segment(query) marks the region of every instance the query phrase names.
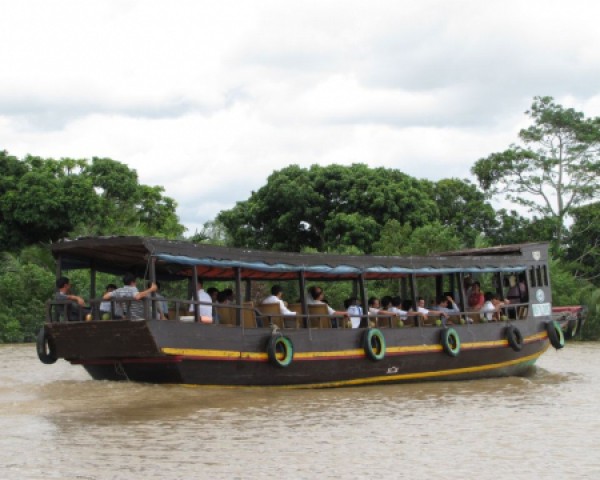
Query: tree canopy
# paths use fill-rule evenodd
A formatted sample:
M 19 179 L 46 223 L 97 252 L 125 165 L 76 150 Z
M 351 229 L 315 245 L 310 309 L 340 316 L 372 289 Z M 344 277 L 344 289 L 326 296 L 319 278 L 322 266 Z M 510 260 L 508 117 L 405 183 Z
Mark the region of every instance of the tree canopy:
M 0 250 L 14 251 L 26 245 L 51 242 L 70 235 L 100 235 L 123 234 L 162 235 L 174 237 L 182 236 L 184 229 L 176 214 L 176 201 L 163 195 L 164 189 L 159 186 L 153 187 L 139 184 L 137 173 L 122 163 L 106 158 L 93 158 L 89 161 L 64 158 L 59 160 L 28 156 L 21 160 L 0 150 L 0 168 L 4 174 L 0 177 Z
M 269 177 L 266 184 L 245 201 L 238 202 L 234 208 L 219 214 L 217 221 L 224 226 L 234 246 L 299 251 L 305 248 L 313 248 L 319 251 L 338 251 L 350 245 L 365 253 L 373 253 L 375 244 L 380 241 L 385 225 L 392 220 L 408 226 L 411 230 L 438 222 L 440 230 L 446 228 L 464 244 L 470 246 L 478 234 L 496 226 L 493 209 L 474 185 L 462 180 L 450 179 L 435 183 L 411 177 L 395 169 L 371 168 L 362 163 L 349 166 L 336 165 L 324 166 L 314 165 L 307 169 L 294 165 L 275 172 Z
M 559 247 L 563 244 L 565 221 L 575 207 L 598 198 L 600 187 L 597 179 L 600 171 L 600 117 L 585 119 L 583 113 L 556 104 L 552 97 L 535 97 L 531 108 L 527 113 L 533 121 L 532 125 L 520 131 L 519 137 L 523 145 L 512 145 L 506 150 L 478 160 L 471 170 L 477 178 L 482 189 L 490 194 L 507 194 L 508 199 L 553 222 L 554 237 Z
M 579 207 L 573 210 L 572 214 L 573 222 L 568 239 L 565 258 L 570 264 L 575 274 L 588 280 L 596 284 L 600 284 L 600 201 L 595 203 Z

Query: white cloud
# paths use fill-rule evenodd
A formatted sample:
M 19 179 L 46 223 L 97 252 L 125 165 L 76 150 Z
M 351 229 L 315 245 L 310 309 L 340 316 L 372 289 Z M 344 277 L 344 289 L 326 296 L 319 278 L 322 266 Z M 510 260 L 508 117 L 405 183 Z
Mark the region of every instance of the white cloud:
M 136 169 L 143 183 L 164 186 L 166 194 L 178 200 L 181 219 L 192 231 L 262 186 L 272 171 L 294 163 L 301 165 L 359 162 L 400 169 L 418 178 L 470 177 L 470 168 L 478 158 L 507 147 L 527 121 L 523 114 L 535 95 L 549 95 L 590 115 L 600 115 L 600 93 L 596 85 L 600 69 L 598 18 L 600 8 L 595 1 L 423 1 L 333 2 L 227 1 L 18 1 L 0 0 L 0 66 L 0 147 L 19 157 L 28 153 L 50 157 L 111 157 Z

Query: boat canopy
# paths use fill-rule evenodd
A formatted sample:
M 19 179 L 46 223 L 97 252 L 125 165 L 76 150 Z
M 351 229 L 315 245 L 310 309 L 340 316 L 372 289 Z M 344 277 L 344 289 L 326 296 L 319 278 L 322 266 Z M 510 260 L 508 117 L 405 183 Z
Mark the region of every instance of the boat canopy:
M 239 273 L 243 279 L 270 280 L 297 279 L 300 274 L 309 279 L 353 279 L 362 274 L 365 279 L 398 278 L 413 274 L 425 276 L 462 272 L 466 273 L 517 272 L 526 270 L 531 259 L 524 254 L 534 249 L 547 255 L 547 244 L 526 244 L 451 252 L 434 255 L 401 257 L 397 256 L 316 254 L 295 253 L 236 248 L 144 237 L 93 237 L 62 241 L 52 245 L 52 253 L 60 262 L 60 268 L 66 270 L 87 268 L 102 272 L 118 274 L 130 271 L 144 278 L 152 261 L 158 278 L 189 278 L 194 273 L 206 279 L 234 279 Z

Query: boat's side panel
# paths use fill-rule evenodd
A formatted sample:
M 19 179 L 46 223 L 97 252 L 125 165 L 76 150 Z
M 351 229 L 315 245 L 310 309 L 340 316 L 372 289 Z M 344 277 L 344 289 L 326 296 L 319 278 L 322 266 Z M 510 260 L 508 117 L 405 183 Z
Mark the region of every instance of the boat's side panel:
M 89 322 L 48 323 L 45 327 L 47 335 L 52 339 L 56 349 L 56 354 L 59 358 L 74 359 L 121 358 L 143 358 L 151 356 L 160 355 L 160 351 L 145 321 L 92 321 Z
M 267 385 L 299 385 L 304 384 L 327 385 L 409 381 L 429 379 L 472 378 L 523 373 L 547 347 L 547 338 L 542 324 L 535 328 L 532 323 L 519 322 L 526 340 L 522 351 L 516 352 L 508 345 L 503 332 L 506 327 L 501 324 L 454 326 L 462 341 L 461 353 L 455 358 L 444 352 L 440 342 L 441 328 L 382 329 L 387 346 L 383 361 L 374 361 L 368 358 L 363 347 L 364 330 L 338 329 L 312 330 L 301 329 L 280 332 L 290 339 L 294 347 L 294 359 L 288 367 L 282 368 L 269 362 L 266 352 L 270 331 L 265 329 L 238 331 L 240 343 L 235 344 L 218 333 L 219 329 L 206 326 L 190 341 L 190 336 L 159 323 L 152 324 L 152 328 L 163 351 L 180 359 L 180 369 L 184 383 L 206 384 Z M 182 330 L 192 329 L 194 325 L 187 325 Z
M 168 321 L 128 322 L 94 322 L 82 324 L 58 324 L 49 328 L 59 356 L 83 365 L 94 378 L 115 380 L 126 379 L 159 383 L 182 383 L 206 385 L 328 386 L 432 380 L 464 379 L 524 373 L 549 345 L 543 321 L 515 321 L 525 340 L 522 350 L 516 351 L 510 347 L 505 336 L 506 325 L 497 323 L 453 326 L 462 342 L 458 356 L 447 355 L 441 344 L 442 328 L 430 327 L 380 328 L 386 344 L 384 359 L 376 361 L 369 358 L 364 347 L 365 329 L 288 329 L 274 333 L 268 328 L 249 329 Z M 266 346 L 272 335 L 284 335 L 292 342 L 294 353 L 290 366 L 282 367 L 269 360 Z

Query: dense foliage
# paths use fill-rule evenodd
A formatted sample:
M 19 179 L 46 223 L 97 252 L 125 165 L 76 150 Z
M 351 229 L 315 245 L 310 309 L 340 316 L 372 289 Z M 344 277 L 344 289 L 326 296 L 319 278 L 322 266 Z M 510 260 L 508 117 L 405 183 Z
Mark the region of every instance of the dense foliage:
M 309 248 L 325 251 L 352 246 L 364 253 L 373 253 L 375 242 L 386 242 L 381 233 L 398 223 L 411 230 L 435 224 L 447 230 L 463 244 L 471 246 L 479 233 L 489 233 L 498 226 L 493 209 L 484 196 L 475 186 L 466 181 L 450 179 L 434 183 L 413 178 L 395 169 L 373 168 L 360 164 L 349 166 L 332 165 L 326 166 L 314 165 L 307 169 L 294 165 L 275 172 L 269 177 L 266 184 L 245 201 L 238 202 L 234 208 L 219 214 L 217 220 L 225 228 L 232 245 L 293 251 Z
M 177 218 L 175 201 L 163 195 L 163 187 L 140 185 L 136 172 L 123 164 L 107 158 L 94 158 L 90 161 L 67 159 L 55 160 L 29 156 L 20 160 L 4 151 L 0 152 L 0 251 L 17 251 L 24 246 L 52 242 L 67 236 L 135 233 L 142 235 L 181 236 L 185 230 Z

